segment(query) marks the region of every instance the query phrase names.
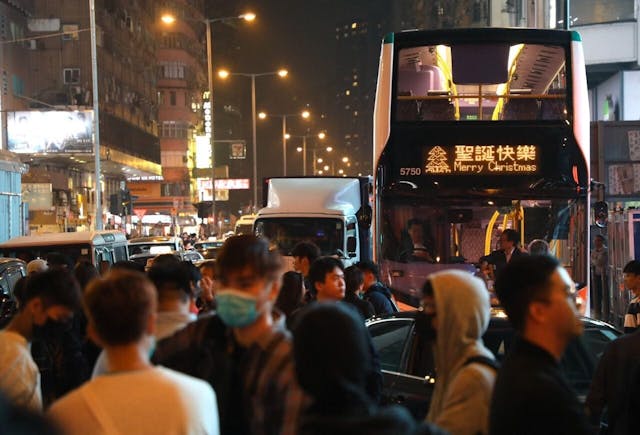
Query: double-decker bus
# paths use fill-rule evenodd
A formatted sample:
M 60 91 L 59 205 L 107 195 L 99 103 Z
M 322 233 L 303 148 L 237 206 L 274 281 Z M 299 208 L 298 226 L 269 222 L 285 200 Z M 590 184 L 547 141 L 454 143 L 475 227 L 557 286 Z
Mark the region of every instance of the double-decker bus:
M 459 268 L 483 276 L 490 288 L 494 277 L 491 268 L 480 268 L 482 257 L 499 248 L 499 236 L 506 229 L 517 230 L 522 251 L 534 240 L 544 240 L 583 290 L 581 294 L 584 309 L 588 309 L 589 245 L 589 109 L 583 52 L 579 34 L 572 31 L 528 29 L 476 28 L 427 31 L 412 31 L 390 34 L 383 40 L 374 113 L 374 257 L 380 266 L 381 278 L 396 291 L 397 296 L 414 302 L 428 274 L 442 269 Z

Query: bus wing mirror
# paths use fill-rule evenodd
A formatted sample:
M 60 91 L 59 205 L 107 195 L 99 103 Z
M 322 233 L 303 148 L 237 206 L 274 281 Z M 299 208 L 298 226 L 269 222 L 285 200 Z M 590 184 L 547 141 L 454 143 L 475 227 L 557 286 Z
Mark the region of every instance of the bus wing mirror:
M 599 201 L 594 204 L 594 218 L 596 226 L 603 228 L 607 226 L 608 214 L 608 206 L 606 202 L 602 201 Z
M 357 241 L 356 237 L 352 236 L 351 236 L 347 238 L 347 254 L 351 257 L 353 253 L 353 256 L 357 255 L 356 254 Z

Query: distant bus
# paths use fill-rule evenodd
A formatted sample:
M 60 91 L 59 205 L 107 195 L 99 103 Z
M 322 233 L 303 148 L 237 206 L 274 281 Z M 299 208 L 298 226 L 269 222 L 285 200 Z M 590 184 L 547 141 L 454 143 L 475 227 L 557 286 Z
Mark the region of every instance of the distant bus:
M 124 233 L 117 231 L 102 230 L 97 231 L 41 234 L 37 235 L 16 237 L 0 244 L 0 256 L 19 258 L 27 262 L 37 258 L 45 259 L 49 253 L 60 253 L 66 256 L 75 263 L 81 260 L 87 260 L 91 262 L 100 270 L 100 264 L 104 261 L 111 263 L 129 259 L 126 237 Z
M 438 270 L 456 268 L 482 275 L 490 288 L 493 282 L 479 271 L 479 259 L 496 248 L 500 233 L 508 227 L 519 232 L 523 248 L 534 239 L 545 239 L 577 283 L 585 284 L 581 296 L 588 305 L 589 217 L 590 180 L 589 173 L 589 109 L 583 51 L 579 34 L 571 31 L 528 29 L 476 28 L 392 33 L 383 40 L 374 113 L 374 160 L 375 224 L 374 257 L 381 268 L 381 278 L 410 302 L 415 302 L 427 275 Z M 423 257 L 409 257 L 418 233 L 422 233 Z M 409 234 L 408 221 L 416 225 Z

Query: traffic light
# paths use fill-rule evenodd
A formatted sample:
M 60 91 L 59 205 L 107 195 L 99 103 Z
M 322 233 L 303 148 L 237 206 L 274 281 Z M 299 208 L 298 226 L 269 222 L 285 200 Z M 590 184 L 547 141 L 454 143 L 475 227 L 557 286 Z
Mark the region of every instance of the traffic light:
M 131 215 L 133 212 L 133 205 L 131 195 L 129 189 L 124 189 L 126 190 L 121 190 L 121 194 L 122 214 L 127 215 Z
M 109 208 L 109 212 L 114 215 L 120 215 L 122 210 L 122 203 L 121 192 L 114 194 L 110 194 Z

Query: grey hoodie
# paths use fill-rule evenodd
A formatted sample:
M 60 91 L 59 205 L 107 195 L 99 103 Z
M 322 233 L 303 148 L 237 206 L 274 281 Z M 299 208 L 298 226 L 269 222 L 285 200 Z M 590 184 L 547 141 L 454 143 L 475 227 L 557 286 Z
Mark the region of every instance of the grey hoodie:
M 437 378 L 427 420 L 447 430 L 453 435 L 472 435 L 488 433 L 488 423 L 489 407 L 496 374 L 495 369 L 479 363 L 464 364 L 470 357 L 479 356 L 493 358 L 493 354 L 485 347 L 481 338 L 488 326 L 490 317 L 490 305 L 488 292 L 483 281 L 464 271 L 448 270 L 433 274 L 429 278 L 433 288 L 436 308 L 437 336 L 435 348 L 435 362 Z

